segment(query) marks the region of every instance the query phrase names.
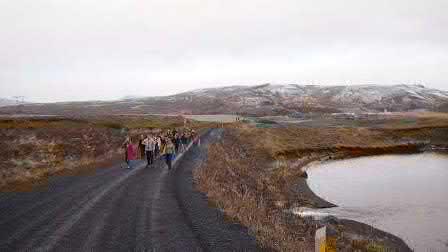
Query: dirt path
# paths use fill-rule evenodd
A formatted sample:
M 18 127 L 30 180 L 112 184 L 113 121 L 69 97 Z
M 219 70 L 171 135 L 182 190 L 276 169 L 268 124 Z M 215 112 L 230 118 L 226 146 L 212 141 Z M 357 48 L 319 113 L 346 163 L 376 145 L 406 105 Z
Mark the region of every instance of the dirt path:
M 209 207 L 205 196 L 193 189 L 192 182 L 192 170 L 200 164 L 205 156 L 205 149 L 208 144 L 220 137 L 221 131 L 212 130 L 202 138 L 202 146 L 192 147 L 175 165 L 175 169 L 169 172 L 163 162 L 159 161 L 151 168 L 145 168 L 141 161 L 136 169 L 130 171 L 121 168 L 119 164 L 107 169 L 99 169 L 91 176 L 54 177 L 50 179 L 48 187 L 25 193 L 0 193 L 0 251 L 32 250 L 55 251 L 192 251 L 220 251 L 239 250 L 252 251 L 259 250 L 253 237 L 249 235 L 247 230 L 239 225 L 224 221 L 224 216 L 220 211 Z

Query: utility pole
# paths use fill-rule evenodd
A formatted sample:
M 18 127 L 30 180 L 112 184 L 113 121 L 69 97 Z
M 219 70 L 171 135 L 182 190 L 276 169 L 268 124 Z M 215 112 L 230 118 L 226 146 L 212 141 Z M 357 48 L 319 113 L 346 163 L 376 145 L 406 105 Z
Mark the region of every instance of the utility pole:
M 303 106 L 303 112 L 304 114 L 310 111 L 310 97 L 308 96 L 304 96 L 303 99 L 303 103 L 302 108 Z
M 15 99 L 16 103 L 17 109 L 16 113 L 19 114 L 21 114 L 23 111 L 24 98 L 26 97 L 22 96 L 14 96 L 13 98 Z

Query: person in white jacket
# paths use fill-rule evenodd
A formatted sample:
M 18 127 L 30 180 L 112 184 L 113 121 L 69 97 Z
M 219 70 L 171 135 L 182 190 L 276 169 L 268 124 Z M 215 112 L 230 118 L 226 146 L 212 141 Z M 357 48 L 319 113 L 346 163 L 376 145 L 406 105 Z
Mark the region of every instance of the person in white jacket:
M 145 151 L 147 159 L 147 167 L 148 167 L 154 163 L 154 159 L 155 143 L 154 139 L 152 136 L 148 135 L 143 141 L 143 145 L 145 145 Z

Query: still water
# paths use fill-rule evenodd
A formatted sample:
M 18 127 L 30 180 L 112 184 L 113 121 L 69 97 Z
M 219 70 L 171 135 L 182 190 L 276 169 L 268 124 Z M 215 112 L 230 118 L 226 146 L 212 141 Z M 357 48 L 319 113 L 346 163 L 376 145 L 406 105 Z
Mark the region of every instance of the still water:
M 307 170 L 309 177 L 307 181 L 311 189 L 322 198 L 339 206 L 335 208 L 319 210 L 320 214 L 327 213 L 342 218 L 353 219 L 373 226 L 401 237 L 408 245 L 416 251 L 448 251 L 448 155 L 425 153 L 412 155 L 391 155 L 350 159 L 325 163 L 313 166 Z

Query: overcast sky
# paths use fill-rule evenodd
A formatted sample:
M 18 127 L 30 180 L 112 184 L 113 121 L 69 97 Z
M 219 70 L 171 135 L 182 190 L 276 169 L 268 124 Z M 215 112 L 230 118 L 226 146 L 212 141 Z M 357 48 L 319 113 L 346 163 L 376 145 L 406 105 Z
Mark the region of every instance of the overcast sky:
M 424 83 L 428 87 L 448 90 L 448 0 L 440 0 L 219 0 L 10 0 L 0 0 L 0 98 L 22 95 L 33 101 L 57 101 L 68 100 L 113 99 L 129 95 L 153 96 L 170 94 L 197 88 L 239 84 L 284 83 L 333 85 L 338 84 L 368 84 Z

